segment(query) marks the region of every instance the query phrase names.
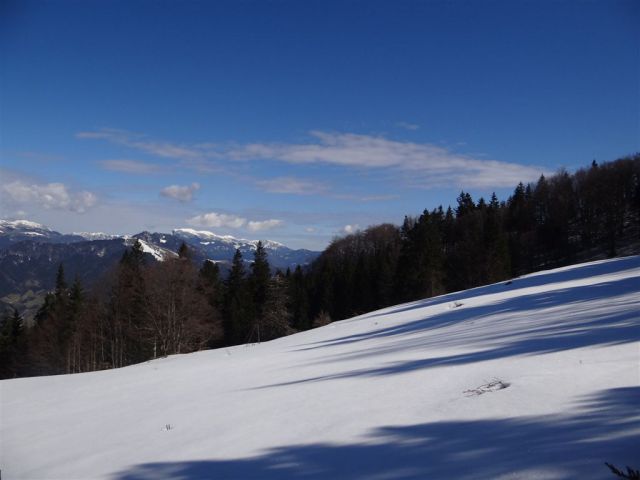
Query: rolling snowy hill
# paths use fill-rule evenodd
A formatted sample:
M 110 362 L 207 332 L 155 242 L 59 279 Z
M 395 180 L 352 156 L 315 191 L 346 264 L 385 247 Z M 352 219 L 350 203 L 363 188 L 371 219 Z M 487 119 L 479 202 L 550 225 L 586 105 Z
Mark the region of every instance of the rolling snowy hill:
M 117 370 L 51 377 L 1 381 L 0 458 L 3 479 L 100 479 L 126 480 L 226 478 L 385 479 L 614 479 L 603 462 L 640 467 L 640 256 L 577 265 L 525 276 L 506 282 L 389 308 L 262 344 L 179 355 Z

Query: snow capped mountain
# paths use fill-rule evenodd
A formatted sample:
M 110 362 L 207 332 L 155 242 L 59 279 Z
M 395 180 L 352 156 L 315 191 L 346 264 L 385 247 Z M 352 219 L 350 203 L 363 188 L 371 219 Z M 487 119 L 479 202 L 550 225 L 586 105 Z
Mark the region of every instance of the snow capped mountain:
M 241 239 L 226 235 L 222 236 L 209 231 L 182 228 L 173 230 L 173 237 L 177 238 L 191 246 L 202 251 L 205 257 L 217 261 L 231 261 L 236 250 L 240 250 L 245 260 L 249 261 L 253 260 L 253 253 L 258 245 L 258 240 Z M 272 267 L 280 269 L 293 268 L 297 265 L 308 265 L 317 257 L 318 253 L 303 249 L 293 250 L 278 242 L 262 239 L 262 243 L 267 253 L 269 261 Z
M 232 244 L 237 243 L 238 240 L 231 236 L 223 236 L 217 235 L 212 232 L 208 231 L 198 230 L 186 228 L 173 229 L 173 235 L 177 236 L 181 238 L 190 239 L 195 239 L 203 241 L 218 241 Z
M 76 236 L 81 237 L 86 240 L 92 241 L 95 240 L 111 240 L 116 238 L 120 238 L 120 236 L 116 235 L 107 234 L 102 232 L 73 232 L 72 235 Z
M 57 240 L 63 236 L 63 235 L 50 229 L 44 225 L 26 220 L 18 220 L 12 221 L 4 220 L 0 220 L 0 248 L 12 243 L 29 240 L 48 242 Z
M 18 220 L 12 221 L 4 220 L 0 220 L 0 249 L 19 242 L 27 241 L 31 241 L 43 243 L 71 243 L 85 241 L 83 237 L 76 234 L 65 234 L 55 231 L 44 225 L 27 220 Z
M 4 220 L 0 220 L 0 232 L 6 233 L 7 230 L 11 231 L 10 230 L 27 232 L 31 231 L 40 234 L 42 231 L 51 232 L 49 228 L 41 224 L 34 222 L 26 220 L 18 220 L 12 221 Z
M 38 223 L 25 220 L 8 221 L 0 219 L 0 249 L 16 243 L 27 241 L 46 243 L 77 243 L 89 241 L 120 240 L 138 239 L 145 242 L 147 251 L 157 259 L 166 257 L 171 252 L 176 252 L 184 240 L 194 251 L 195 260 L 202 261 L 208 259 L 224 264 L 231 261 L 237 248 L 241 251 L 246 261 L 252 261 L 258 241 L 237 238 L 227 235 L 218 235 L 212 232 L 185 228 L 174 229 L 171 234 L 151 232 L 144 232 L 131 236 L 121 236 L 97 232 L 77 232 L 70 234 L 62 234 Z M 318 253 L 303 249 L 293 250 L 276 241 L 262 240 L 263 246 L 267 251 L 272 267 L 282 269 L 293 268 L 297 265 L 307 265 L 317 257 Z
M 159 261 L 163 261 L 169 258 L 174 258 L 178 256 L 174 251 L 164 248 L 158 246 L 148 242 L 140 238 L 133 238 L 133 237 L 126 240 L 127 246 L 131 246 L 137 241 L 135 240 L 139 241 L 142 247 L 142 252 L 152 255 L 155 260 Z
M 239 239 L 229 235 L 221 236 L 209 231 L 204 231 L 185 228 L 173 229 L 173 235 L 186 240 L 196 241 L 203 245 L 208 245 L 214 242 L 218 242 L 232 245 L 236 249 L 242 249 L 244 248 L 255 249 L 258 243 L 258 240 Z M 281 243 L 269 240 L 262 240 L 263 248 L 270 250 L 274 250 L 282 248 L 287 248 Z
M 634 256 L 565 267 L 486 286 L 396 306 L 265 343 L 177 355 L 116 370 L 1 381 L 0 464 L 6 478 L 83 478 L 124 480 L 231 478 L 288 479 L 450 479 L 593 480 L 614 478 L 603 462 L 639 469 L 638 444 L 640 440 L 638 352 L 640 336 L 640 257 Z

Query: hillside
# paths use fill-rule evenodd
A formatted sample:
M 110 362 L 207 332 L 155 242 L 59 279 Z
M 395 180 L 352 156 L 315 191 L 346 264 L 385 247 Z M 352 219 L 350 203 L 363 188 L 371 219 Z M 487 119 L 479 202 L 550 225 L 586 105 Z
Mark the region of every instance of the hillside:
M 270 342 L 174 356 L 121 369 L 73 375 L 1 381 L 0 458 L 3 479 L 98 478 L 116 480 L 235 478 L 497 479 L 614 479 L 603 462 L 640 468 L 640 349 L 640 256 L 570 266 L 520 277 L 514 280 L 384 309 Z

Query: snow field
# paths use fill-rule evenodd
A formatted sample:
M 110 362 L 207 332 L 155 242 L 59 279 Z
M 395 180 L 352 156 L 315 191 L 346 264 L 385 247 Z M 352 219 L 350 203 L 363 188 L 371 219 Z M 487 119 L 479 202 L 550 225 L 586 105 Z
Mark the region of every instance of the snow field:
M 640 256 L 572 266 L 525 276 L 506 282 L 397 306 L 266 343 L 179 355 L 117 370 L 0 382 L 0 463 L 4 479 L 77 479 L 146 480 L 164 478 L 324 478 L 589 479 L 612 478 L 603 462 L 640 467 Z M 500 379 L 509 387 L 472 396 L 466 392 Z

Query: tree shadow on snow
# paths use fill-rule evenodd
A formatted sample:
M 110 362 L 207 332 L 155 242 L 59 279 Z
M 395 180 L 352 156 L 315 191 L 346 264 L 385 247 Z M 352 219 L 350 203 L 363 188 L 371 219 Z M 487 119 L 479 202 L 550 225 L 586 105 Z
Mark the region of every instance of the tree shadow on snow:
M 569 416 L 542 416 L 469 421 L 451 421 L 377 428 L 359 443 L 290 445 L 271 449 L 258 456 L 249 458 L 149 463 L 135 466 L 116 475 L 113 480 L 204 479 L 281 479 L 296 478 L 313 480 L 326 479 L 427 479 L 454 478 L 458 480 L 532 477 L 557 480 L 579 478 L 583 480 L 612 478 L 603 462 L 639 467 L 640 461 L 637 448 L 640 439 L 640 422 L 637 407 L 640 403 L 640 387 L 605 390 L 575 405 L 575 413 Z
M 337 360 L 341 361 L 360 358 L 383 358 L 384 354 L 402 352 L 418 349 L 425 352 L 425 358 L 389 363 L 358 370 L 347 371 L 256 387 L 260 389 L 286 385 L 347 378 L 387 375 L 434 367 L 457 365 L 523 355 L 543 354 L 598 345 L 613 345 L 640 341 L 640 312 L 637 307 L 637 302 L 621 296 L 638 290 L 638 278 L 627 278 L 616 281 L 534 294 L 507 299 L 492 304 L 466 308 L 453 309 L 425 319 L 360 335 L 355 338 L 347 337 L 326 343 L 327 355 L 316 363 Z M 556 306 L 569 307 L 557 312 L 544 312 L 544 322 L 533 321 L 519 329 L 508 328 L 504 333 L 485 324 L 478 332 L 470 328 L 454 331 L 444 331 L 441 336 L 433 332 L 456 323 L 465 322 L 475 322 L 485 317 L 499 313 L 503 315 L 511 314 L 521 316 L 540 315 L 539 309 Z M 399 337 L 405 334 L 427 332 L 431 334 L 404 338 L 382 345 L 377 344 L 337 355 L 329 347 L 381 337 Z M 467 345 L 478 349 L 463 353 L 438 357 L 428 356 L 431 349 L 451 345 Z M 601 308 L 597 308 L 599 300 L 603 302 Z M 558 315 L 557 321 L 549 316 Z
M 454 308 L 426 318 L 398 325 L 310 344 L 295 351 L 302 351 L 323 348 L 327 346 L 348 344 L 370 339 L 410 333 L 419 331 L 443 328 L 459 321 L 507 312 L 521 311 L 525 312 L 545 307 L 590 301 L 637 291 L 640 279 L 633 277 L 610 282 L 603 282 L 589 285 L 514 297 L 485 305 L 469 308 L 462 303 L 461 308 Z M 640 267 L 640 255 L 613 260 L 603 264 L 587 265 L 570 270 L 518 279 L 508 286 L 501 283 L 450 294 L 430 299 L 410 303 L 357 317 L 358 320 L 386 316 L 417 309 L 444 304 L 454 304 L 469 298 L 498 293 L 509 290 L 526 288 L 585 278 L 594 275 L 602 275 L 621 272 Z

